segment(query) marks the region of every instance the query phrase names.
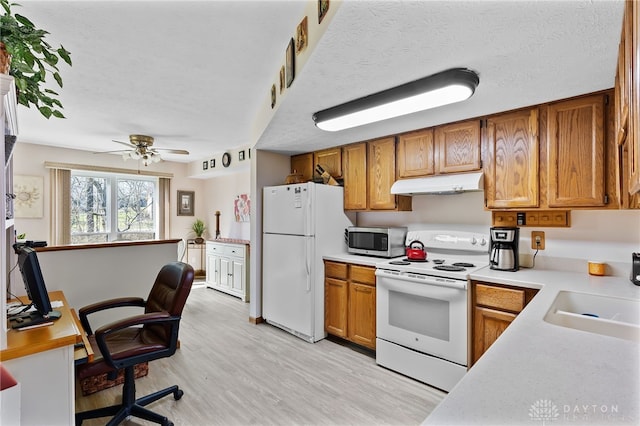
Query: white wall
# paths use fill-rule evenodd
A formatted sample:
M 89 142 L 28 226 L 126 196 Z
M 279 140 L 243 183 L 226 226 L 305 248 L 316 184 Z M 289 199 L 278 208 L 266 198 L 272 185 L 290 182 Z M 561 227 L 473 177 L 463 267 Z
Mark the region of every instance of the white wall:
M 166 264 L 176 259 L 177 243 L 163 243 L 163 244 L 94 248 L 38 252 L 38 258 L 48 291 L 62 290 L 71 308 L 77 309 L 92 303 L 118 297 L 141 297 L 146 299 L 160 269 Z M 104 324 L 134 314 L 142 313 L 139 308 L 117 309 L 92 315 L 91 322 L 95 329 Z M 21 282 L 12 281 L 12 287 L 15 294 L 20 295 L 26 294 Z
M 251 202 L 253 203 L 253 198 L 251 192 L 251 174 L 249 168 L 238 172 L 207 179 L 204 183 L 201 197 L 205 206 L 205 211 L 202 217 L 206 224 L 207 228 L 207 238 L 213 239 L 215 236 L 215 212 L 220 210 L 220 233 L 222 238 L 232 238 L 246 240 L 250 240 L 250 222 L 236 222 L 234 215 L 234 202 L 239 195 L 244 194 L 248 194 Z
M 138 162 L 132 160 L 124 161 L 120 155 L 94 154 L 88 151 L 82 151 L 31 144 L 18 142 L 14 151 L 14 175 L 40 176 L 44 178 L 44 216 L 40 218 L 15 218 L 16 233 L 27 233 L 27 239 L 34 240 L 48 240 L 50 215 L 48 210 L 50 193 L 49 170 L 44 167 L 45 161 L 54 162 L 80 164 L 129 169 L 133 172 L 137 171 Z M 205 181 L 187 177 L 187 164 L 163 161 L 145 167 L 140 162 L 140 168 L 160 172 L 171 173 L 175 176 L 171 179 L 171 191 L 170 234 L 167 238 L 182 238 L 191 237 L 190 230 L 195 217 L 205 217 L 207 210 L 207 206 L 203 192 Z M 177 196 L 177 190 L 195 191 L 194 216 L 177 216 L 176 200 Z

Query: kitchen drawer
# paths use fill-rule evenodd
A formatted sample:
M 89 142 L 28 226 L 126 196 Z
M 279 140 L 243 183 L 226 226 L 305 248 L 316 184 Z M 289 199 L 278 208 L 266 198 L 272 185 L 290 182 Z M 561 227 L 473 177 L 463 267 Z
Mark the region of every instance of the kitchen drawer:
M 236 245 L 226 245 L 224 248 L 224 254 L 228 256 L 239 257 L 244 257 L 244 249 L 242 246 Z
M 375 286 L 375 268 L 371 267 L 355 265 L 350 265 L 350 280 L 363 284 L 367 284 Z
M 515 212 L 494 211 L 493 214 L 493 222 L 492 222 L 494 226 L 516 226 L 517 222 L 517 213 Z
M 347 264 L 328 261 L 325 261 L 325 276 L 328 277 L 337 278 L 347 280 Z
M 206 242 L 206 252 L 207 254 L 211 254 L 222 255 L 224 252 L 224 246 L 220 244 Z
M 520 312 L 525 306 L 525 290 L 489 286 L 481 284 L 475 284 L 475 292 L 476 304 L 514 312 Z

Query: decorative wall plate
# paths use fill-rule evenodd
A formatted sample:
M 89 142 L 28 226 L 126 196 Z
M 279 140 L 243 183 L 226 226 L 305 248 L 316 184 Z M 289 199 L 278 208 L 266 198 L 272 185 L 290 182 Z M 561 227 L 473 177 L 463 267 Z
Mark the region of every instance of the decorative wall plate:
M 231 155 L 228 153 L 224 153 L 222 157 L 222 164 L 225 168 L 230 166 L 231 161 Z

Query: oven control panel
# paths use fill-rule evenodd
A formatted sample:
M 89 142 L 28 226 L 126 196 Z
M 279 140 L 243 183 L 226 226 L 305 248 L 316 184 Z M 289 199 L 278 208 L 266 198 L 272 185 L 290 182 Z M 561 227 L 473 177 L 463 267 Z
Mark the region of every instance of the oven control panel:
M 412 241 L 419 241 L 427 248 L 432 248 L 452 250 L 458 250 L 482 252 L 488 252 L 489 248 L 489 234 L 476 233 L 461 231 L 433 230 L 417 230 L 408 232 L 406 238 L 406 243 L 407 247 Z

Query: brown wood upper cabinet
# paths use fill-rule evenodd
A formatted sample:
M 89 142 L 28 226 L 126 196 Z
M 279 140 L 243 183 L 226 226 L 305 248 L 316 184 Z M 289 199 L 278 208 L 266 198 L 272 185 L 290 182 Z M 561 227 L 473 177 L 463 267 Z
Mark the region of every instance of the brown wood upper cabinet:
M 313 152 L 313 168 L 315 169 L 316 165 L 320 164 L 333 178 L 342 178 L 343 171 L 342 162 L 342 151 L 340 146 L 319 151 Z M 316 173 L 318 177 L 320 176 Z
M 390 193 L 390 189 L 395 181 L 396 160 L 395 155 L 396 148 L 395 143 L 395 138 L 392 137 L 368 142 L 368 184 L 369 200 L 368 207 L 372 210 L 391 210 L 396 208 L 396 196 Z
M 539 159 L 538 108 L 510 113 L 493 116 L 488 118 L 485 134 L 485 142 L 487 153 L 484 164 L 485 178 L 485 193 L 488 208 L 514 208 L 539 207 L 539 184 L 538 175 Z
M 398 178 L 408 178 L 431 175 L 435 174 L 434 159 L 434 132 L 433 128 L 430 128 L 403 134 L 398 137 L 397 150 L 397 166 Z
M 629 188 L 629 192 L 633 194 L 640 193 L 640 4 L 636 1 L 626 1 L 625 16 L 629 21 L 630 29 L 629 35 L 631 47 L 629 47 L 631 64 L 628 70 L 630 77 L 629 83 L 630 87 L 629 123 L 628 136 Z
M 599 94 L 550 104 L 547 111 L 547 159 L 548 173 L 547 188 L 548 206 L 553 207 L 588 207 L 605 205 L 605 167 L 604 110 L 604 94 Z
M 480 133 L 480 120 L 476 119 L 447 125 L 439 126 L 435 128 L 436 166 L 436 173 L 454 173 L 478 170 L 481 168 L 481 161 L 480 148 L 481 144 Z
M 395 138 L 391 137 L 349 145 L 343 147 L 344 171 L 344 210 L 411 210 L 411 197 L 392 195 L 390 189 L 395 180 L 396 165 L 395 160 Z
M 309 181 L 313 179 L 314 174 L 313 157 L 313 153 L 306 153 L 292 156 L 290 161 L 291 165 L 290 167 L 292 175 L 293 173 L 301 174 L 304 181 Z
M 345 165 L 344 174 L 344 210 L 366 210 L 368 206 L 367 199 L 367 146 L 365 142 L 344 146 L 342 149 Z
M 640 10 L 639 3 L 627 0 L 625 4 L 625 8 L 619 48 L 619 53 L 614 86 L 615 94 L 613 139 L 617 142 L 616 157 L 616 191 L 619 196 L 619 203 L 621 208 L 640 208 L 640 137 L 638 137 L 640 125 L 640 95 L 640 65 L 638 61 L 640 48 L 638 44 L 638 25 Z

